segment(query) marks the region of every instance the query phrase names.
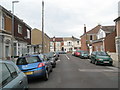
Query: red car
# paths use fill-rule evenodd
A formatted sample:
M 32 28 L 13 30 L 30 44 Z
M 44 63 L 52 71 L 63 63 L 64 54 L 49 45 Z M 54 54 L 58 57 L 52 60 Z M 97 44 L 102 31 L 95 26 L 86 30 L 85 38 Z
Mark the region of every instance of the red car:
M 74 54 L 75 56 L 80 57 L 81 53 L 81 50 L 77 50 L 79 51 L 75 51 Z

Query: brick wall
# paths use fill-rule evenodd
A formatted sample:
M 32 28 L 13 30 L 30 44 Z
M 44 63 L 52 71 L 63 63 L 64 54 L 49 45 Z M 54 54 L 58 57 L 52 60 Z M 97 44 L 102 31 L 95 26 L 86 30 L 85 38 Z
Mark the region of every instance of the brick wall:
M 88 51 L 86 43 L 86 35 L 83 35 L 81 38 L 81 50 L 83 50 Z
M 116 32 L 114 32 L 110 34 L 105 38 L 104 42 L 105 44 L 105 51 L 108 52 L 108 51 L 111 52 L 116 52 L 116 47 L 115 42 Z
M 93 43 L 92 46 L 92 51 L 97 51 L 96 48 L 97 47 L 98 47 L 98 51 L 101 51 L 101 46 L 103 46 L 103 42 L 96 42 L 98 43 Z

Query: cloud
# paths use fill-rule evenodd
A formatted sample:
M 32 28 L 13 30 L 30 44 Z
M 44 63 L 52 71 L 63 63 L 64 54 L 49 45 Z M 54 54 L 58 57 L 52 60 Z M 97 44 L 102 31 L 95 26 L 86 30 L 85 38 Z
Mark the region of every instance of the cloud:
M 78 37 L 83 34 L 83 27 L 85 23 L 87 27 L 87 31 L 93 28 L 99 23 L 103 25 L 114 25 L 113 19 L 117 18 L 118 12 L 118 1 L 120 0 L 44 0 L 45 2 L 45 32 L 50 36 L 69 36 L 73 35 Z M 41 8 L 42 2 L 42 0 L 19 0 L 20 2 L 16 5 L 15 6 L 15 15 L 22 19 L 29 25 L 33 28 L 36 28 L 41 29 L 41 25 L 42 19 L 41 21 L 42 15 L 41 17 L 41 12 L 42 6 Z M 11 4 L 12 0 L 0 0 L 0 4 L 7 8 L 9 11 L 11 8 Z

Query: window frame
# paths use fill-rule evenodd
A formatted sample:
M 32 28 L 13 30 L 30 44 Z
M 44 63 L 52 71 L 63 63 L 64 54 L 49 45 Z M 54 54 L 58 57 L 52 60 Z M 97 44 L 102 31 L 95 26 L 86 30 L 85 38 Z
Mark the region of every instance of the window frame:
M 22 30 L 23 32 L 22 27 L 19 23 L 18 26 L 18 33 L 21 34 L 22 34 Z
M 27 38 L 30 39 L 30 31 L 31 30 L 27 29 Z
M 1 64 L 4 64 L 4 66 L 5 66 L 9 73 L 9 77 L 8 77 L 3 81 L 3 78 L 1 84 L 2 86 L 0 86 L 0 87 L 3 87 L 5 86 L 14 79 L 12 78 L 10 71 L 7 66 L 6 63 L 1 63 Z M 4 84 L 3 84 L 4 81 Z M 3 66 L 2 66 L 3 67 Z M 2 74 L 3 75 L 3 74 Z M 8 79 L 9 79 L 9 80 Z M 7 81 L 8 80 L 8 81 Z
M 2 22 L 1 29 L 4 30 L 5 30 L 5 18 L 2 14 Z

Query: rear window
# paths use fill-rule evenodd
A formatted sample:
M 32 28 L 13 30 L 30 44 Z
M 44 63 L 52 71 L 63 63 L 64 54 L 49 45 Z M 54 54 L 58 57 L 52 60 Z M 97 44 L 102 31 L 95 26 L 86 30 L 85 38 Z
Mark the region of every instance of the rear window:
M 17 61 L 17 65 L 22 65 L 34 63 L 39 62 L 41 62 L 40 58 L 37 56 L 33 56 L 31 57 L 19 58 Z
M 106 56 L 109 55 L 105 52 L 97 52 L 97 55 L 102 56 Z

